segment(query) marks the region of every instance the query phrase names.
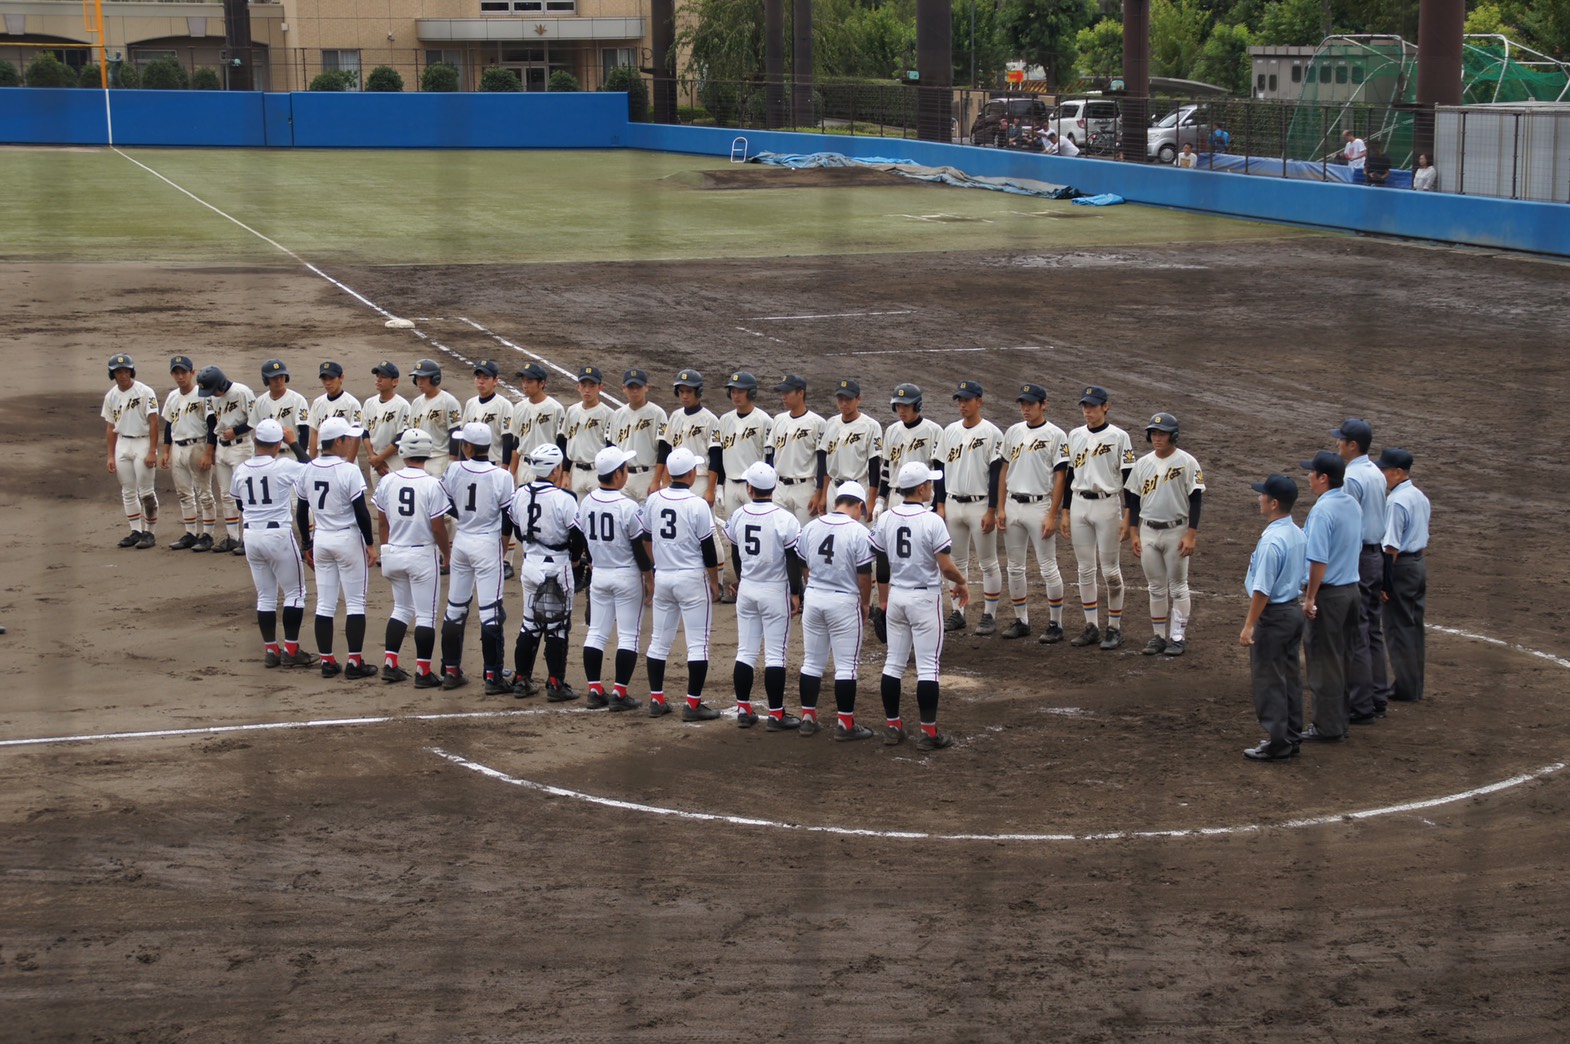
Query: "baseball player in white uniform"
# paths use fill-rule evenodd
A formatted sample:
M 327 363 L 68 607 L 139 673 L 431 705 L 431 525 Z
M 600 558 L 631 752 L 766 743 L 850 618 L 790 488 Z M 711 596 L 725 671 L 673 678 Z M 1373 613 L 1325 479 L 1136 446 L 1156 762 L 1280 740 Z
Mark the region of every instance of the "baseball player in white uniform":
M 700 402 L 704 387 L 702 374 L 693 368 L 679 370 L 674 380 L 674 391 L 680 407 L 669 414 L 660 438 L 659 459 L 651 489 L 657 490 L 670 484 L 670 476 L 665 460 L 676 448 L 688 448 L 697 462 L 691 474 L 690 492 L 713 509 L 718 494 L 711 479 L 713 470 L 722 467 L 718 436 L 718 417 Z
M 880 680 L 886 721 L 884 745 L 898 745 L 906 740 L 900 708 L 902 678 L 913 653 L 917 670 L 917 694 L 921 731 L 917 749 L 930 752 L 952 746 L 952 739 L 936 730 L 940 691 L 939 670 L 944 634 L 941 580 L 952 581 L 955 604 L 962 610 L 970 599 L 965 577 L 950 558 L 951 537 L 942 519 L 924 506 L 934 494 L 934 485 L 944 474 L 916 461 L 903 464 L 894 481 L 903 503 L 886 511 L 872 529 L 871 544 L 876 557 L 881 620 L 886 632 L 887 653 Z
M 532 470 L 532 480 L 517 488 L 511 498 L 509 512 L 512 528 L 524 551 L 520 575 L 523 591 L 523 616 L 515 647 L 515 679 L 512 690 L 519 698 L 535 694 L 533 670 L 543 637 L 547 672 L 546 696 L 549 702 L 566 702 L 578 697 L 566 681 L 570 620 L 574 590 L 572 570 L 586 549 L 578 522 L 578 502 L 563 485 L 564 457 L 559 447 L 544 444 L 533 449 L 524 464 Z
M 411 406 L 407 399 L 397 393 L 401 370 L 391 360 L 384 360 L 371 369 L 378 395 L 362 403 L 365 432 L 365 443 L 373 491 L 382 478 L 402 468 L 398 440 L 411 425 Z
M 323 677 L 343 676 L 353 679 L 377 676 L 377 667 L 364 663 L 362 652 L 366 628 L 365 616 L 370 567 L 377 562 L 378 552 L 374 542 L 364 476 L 355 463 L 361 430 L 340 417 L 327 417 L 316 431 L 321 454 L 299 470 L 295 488 L 297 498 L 306 503 L 314 524 L 313 539 L 304 549 L 304 560 L 316 573 L 315 629 Z M 333 653 L 333 623 L 340 592 L 345 603 L 347 662 L 341 667 Z
M 622 383 L 628 402 L 614 412 L 611 424 L 613 444 L 623 450 L 635 454 L 627 463 L 628 480 L 622 492 L 640 506 L 645 502 L 659 458 L 659 439 L 668 419 L 664 408 L 648 400 L 648 373 L 642 369 L 635 368 L 625 371 Z
M 247 386 L 231 381 L 217 366 L 208 366 L 197 374 L 198 393 L 209 400 L 214 416 L 214 432 L 216 439 L 214 458 L 215 476 L 220 489 L 230 489 L 235 469 L 255 454 L 250 432 L 255 396 Z M 243 556 L 244 550 L 239 514 L 225 504 L 226 539 L 212 547 L 218 554 L 226 551 Z
M 420 429 L 409 429 L 403 433 L 396 446 L 401 466 L 383 476 L 372 496 L 377 509 L 382 573 L 392 586 L 393 606 L 387 625 L 381 678 L 385 682 L 402 682 L 411 676 L 399 663 L 400 651 L 410 623 L 415 627 L 416 669 L 413 685 L 417 688 L 439 688 L 443 681 L 432 669 L 436 637 L 435 622 L 441 610 L 440 563 L 451 555 L 447 518 L 451 505 L 442 482 L 423 469 L 435 446 L 429 435 Z
M 468 683 L 461 666 L 466 624 L 472 599 L 478 602 L 482 656 L 486 695 L 498 695 L 512 690 L 504 677 L 504 583 L 502 567 L 503 539 L 507 507 L 513 491 L 511 476 L 489 459 L 491 433 L 488 426 L 477 422 L 459 427 L 454 436 L 459 445 L 462 459 L 450 463 L 441 483 L 456 513 L 456 533 L 451 542 L 448 600 L 442 627 L 443 690 L 453 690 Z
M 444 479 L 457 449 L 455 445 L 457 433 L 462 427 L 462 409 L 456 397 L 441 388 L 442 372 L 435 360 L 419 359 L 411 375 L 421 394 L 410 400 L 410 417 L 409 426 L 423 430 L 433 439 L 433 455 L 426 463 L 426 472 Z
M 889 424 L 884 433 L 883 450 L 885 457 L 883 475 L 878 490 L 878 498 L 873 508 L 874 521 L 888 507 L 897 506 L 900 502 L 898 490 L 891 487 L 894 477 L 904 463 L 914 462 L 932 465 L 938 464 L 938 446 L 943 430 L 936 422 L 922 416 L 923 393 L 918 385 L 903 382 L 895 387 L 889 401 L 898 418 Z
M 849 378 L 836 381 L 834 394 L 838 413 L 826 421 L 819 447 L 826 482 L 822 504 L 824 514 L 836 502 L 839 485 L 852 480 L 865 490 L 878 488 L 881 478 L 883 429 L 875 420 L 860 412 L 861 394 L 859 383 Z
M 342 419 L 352 428 L 363 430 L 363 418 L 362 405 L 358 399 L 344 390 L 344 370 L 341 364 L 328 359 L 319 365 L 319 376 L 325 392 L 313 400 L 307 415 L 307 422 L 312 431 L 309 456 L 313 459 L 322 454 L 320 435 L 321 425 L 332 416 Z
M 209 399 L 199 396 L 194 377 L 194 365 L 188 356 L 176 355 L 171 360 L 170 371 L 178 386 L 167 395 L 162 411 L 163 431 L 162 470 L 171 471 L 180 507 L 185 532 L 180 539 L 169 545 L 170 550 L 190 550 L 205 539 L 209 550 L 213 544 L 211 534 L 217 527 L 217 504 L 213 484 L 213 416 Z
M 769 461 L 775 469 L 779 480 L 774 503 L 792 513 L 803 526 L 811 517 L 822 512 L 823 482 L 819 452 L 825 428 L 825 419 L 805 406 L 807 383 L 801 375 L 787 374 L 774 388 L 781 395 L 783 411 L 775 416 L 771 429 Z
M 1077 647 L 1099 644 L 1103 650 L 1113 650 L 1122 645 L 1121 620 L 1125 591 L 1120 564 L 1122 518 L 1121 495 L 1136 459 L 1127 432 L 1107 422 L 1109 394 L 1100 386 L 1085 386 L 1079 400 L 1086 423 L 1069 433 L 1070 464 L 1060 534 L 1072 541 L 1076 560 L 1079 588 L 1086 619 L 1084 631 L 1069 643 Z M 1096 575 L 1098 561 L 1108 589 L 1108 622 L 1105 634 L 1101 634 Z
M 684 445 L 671 450 L 663 465 L 671 484 L 651 493 L 641 512 L 655 572 L 652 636 L 645 657 L 650 690 L 649 716 L 657 718 L 671 712 L 664 695 L 666 661 L 679 622 L 686 634 L 689 680 L 682 721 L 692 722 L 714 720 L 720 712 L 702 702 L 702 689 L 707 676 L 712 604 L 719 596 L 719 555 L 714 536 L 713 514 L 709 504 L 693 494 L 691 485 L 698 467 L 698 457 Z
M 1154 634 L 1143 650 L 1144 655 L 1182 655 L 1185 650 L 1185 627 L 1192 610 L 1188 581 L 1189 561 L 1196 544 L 1204 487 L 1203 471 L 1193 456 L 1177 447 L 1179 425 L 1176 416 L 1163 412 L 1153 415 L 1146 429 L 1147 440 L 1155 448 L 1136 462 L 1124 485 L 1125 514 L 1123 526 L 1132 533 L 1132 553 L 1139 559 L 1149 586 L 1150 613 Z
M 833 737 L 839 742 L 872 738 L 872 731 L 854 721 L 860 648 L 871 599 L 874 553 L 869 532 L 862 524 L 867 495 L 860 483 L 850 480 L 839 484 L 832 511 L 812 520 L 803 528 L 792 551 L 807 573 L 802 606 L 803 658 L 799 679 L 803 718 L 816 723 L 816 708 L 824 669 L 831 650 L 834 658 L 837 722 Z
M 749 728 L 758 722 L 750 702 L 760 641 L 765 658 L 764 685 L 768 706 L 768 729 L 772 731 L 802 727 L 802 720 L 784 715 L 785 657 L 792 615 L 799 610 L 801 590 L 800 563 L 788 553 L 800 531 L 800 525 L 792 515 L 771 502 L 776 483 L 775 469 L 760 460 L 747 468 L 743 475 L 751 495 L 750 502 L 730 515 L 725 527 L 734 568 L 739 578 L 736 598 L 737 650 L 733 672 L 739 727 Z M 813 711 L 812 730 L 818 728 Z
M 568 485 L 575 498 L 580 499 L 599 486 L 594 462 L 599 451 L 611 442 L 611 420 L 615 411 L 600 399 L 604 377 L 597 367 L 585 365 L 579 368 L 577 385 L 581 400 L 567 407 L 564 423 L 566 465 L 570 466 Z
M 257 595 L 257 621 L 264 645 L 265 667 L 310 667 L 318 658 L 298 647 L 306 597 L 305 566 L 295 525 L 305 533 L 310 522 L 307 510 L 295 493 L 304 464 L 279 452 L 286 433 L 277 420 L 265 419 L 253 430 L 256 455 L 236 468 L 227 495 L 236 502 L 244 520 L 246 556 Z M 278 589 L 284 590 L 282 646 L 278 641 Z
M 1016 619 L 1001 635 L 1006 639 L 1024 638 L 1031 633 L 1026 572 L 1028 557 L 1033 548 L 1048 599 L 1049 623 L 1040 640 L 1048 645 L 1063 640 L 1062 622 L 1065 585 L 1056 560 L 1056 540 L 1069 462 L 1066 433 L 1045 418 L 1046 391 L 1040 384 L 1023 383 L 1016 399 L 1024 419 L 1008 428 L 1002 443 L 1003 470 L 999 482 L 1003 495 L 999 498 L 998 528 L 1002 531 L 1006 550 L 1008 587 Z
M 302 464 L 310 459 L 311 429 L 309 422 L 310 407 L 304 396 L 289 387 L 290 373 L 282 359 L 265 360 L 261 368 L 262 385 L 267 394 L 259 395 L 254 402 L 251 420 L 253 428 L 265 419 L 276 419 L 284 431 L 284 444 Z
M 511 472 L 516 441 L 511 432 L 513 405 L 508 399 L 497 392 L 500 372 L 500 365 L 495 360 L 481 359 L 474 364 L 474 377 L 477 395 L 468 399 L 464 404 L 461 416 L 461 424 L 478 422 L 486 424 L 492 431 L 492 456 L 496 455 L 496 447 L 501 447 L 499 459 L 495 461 Z
M 975 634 L 985 636 L 996 633 L 996 610 L 1002 594 L 1002 574 L 997 555 L 998 529 L 996 520 L 1002 463 L 1002 432 L 982 416 L 983 390 L 978 381 L 960 381 L 953 396 L 962 418 L 947 426 L 939 443 L 939 466 L 943 473 L 943 487 L 935 500 L 937 512 L 945 519 L 953 544 L 951 552 L 954 564 L 962 574 L 967 572 L 972 544 L 977 551 L 982 577 L 984 600 L 983 615 Z M 955 604 L 945 624 L 946 631 L 961 631 L 967 626 L 963 610 Z
M 772 419 L 769 414 L 755 406 L 758 385 L 755 376 L 745 371 L 731 373 L 726 387 L 734 408 L 719 419 L 720 468 L 718 473 L 723 489 L 715 498 L 716 515 L 723 523 L 752 500 L 745 474 L 750 465 L 765 461 Z M 734 601 L 734 591 L 739 578 L 733 574 L 724 578 L 721 601 Z
M 155 482 L 160 420 L 156 396 L 150 386 L 135 380 L 135 363 L 129 355 L 117 354 L 109 359 L 108 372 L 115 385 L 105 394 L 100 414 L 106 424 L 107 470 L 119 478 L 123 506 L 131 532 L 117 544 L 121 548 L 151 549 L 157 543 L 152 531 L 158 516 Z
M 607 707 L 613 711 L 636 710 L 642 703 L 627 692 L 636 665 L 644 603 L 653 594 L 653 574 L 639 506 L 623 492 L 630 478 L 627 466 L 636 456 L 632 451 L 612 446 L 599 450 L 595 463 L 601 486 L 580 501 L 577 523 L 593 565 L 589 599 L 601 608 L 592 620 L 584 641 L 583 660 L 588 691 L 587 706 L 592 709 Z M 618 635 L 611 696 L 607 699 L 602 680 L 603 653 L 613 624 Z
M 517 371 L 525 398 L 514 404 L 510 430 L 515 442 L 511 468 L 516 484 L 533 481 L 532 470 L 521 463 L 536 448 L 542 445 L 555 445 L 565 453 L 565 411 L 560 402 L 546 393 L 548 371 L 537 362 L 531 362 Z

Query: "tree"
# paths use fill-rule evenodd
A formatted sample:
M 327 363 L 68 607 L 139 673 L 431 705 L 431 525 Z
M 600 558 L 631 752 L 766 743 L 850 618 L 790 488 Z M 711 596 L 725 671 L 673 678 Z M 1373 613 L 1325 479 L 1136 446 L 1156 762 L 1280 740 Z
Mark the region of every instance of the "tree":
M 608 92 L 625 91 L 628 96 L 629 120 L 633 122 L 642 122 L 648 120 L 649 100 L 647 87 L 637 70 L 629 66 L 621 66 L 613 69 L 607 74 L 600 90 Z
M 999 9 L 995 0 L 952 0 L 952 32 L 955 84 L 970 84 L 972 65 L 972 15 L 974 19 L 975 82 L 977 86 L 986 86 L 997 82 L 1009 57 L 1001 41 L 998 30 Z M 912 50 L 914 46 L 915 22 L 911 18 L 910 25 Z
M 62 62 L 50 51 L 41 53 L 27 68 L 26 87 L 75 87 L 78 81 L 77 74 Z
M 1526 37 L 1525 43 L 1562 60 L 1570 53 L 1570 0 L 1538 0 L 1524 6 L 1517 22 Z
M 381 65 L 372 69 L 367 76 L 364 89 L 369 92 L 401 93 L 404 89 L 403 77 L 391 66 Z
M 355 89 L 357 85 L 355 74 L 346 70 L 326 70 L 314 77 L 309 85 L 308 90 L 314 92 L 347 92 Z
M 0 87 L 19 86 L 22 81 L 15 65 L 8 61 L 0 61 Z
M 523 88 L 520 76 L 513 70 L 497 66 L 485 68 L 481 78 L 479 90 L 483 92 L 521 92 Z
M 1191 78 L 1199 59 L 1210 17 L 1192 0 L 1152 0 L 1150 8 L 1150 75 L 1179 78 Z
M 1081 75 L 1087 78 L 1107 77 L 1111 78 L 1121 77 L 1123 58 L 1123 25 L 1113 18 L 1104 18 L 1094 25 L 1080 30 L 1076 35 L 1077 67 Z
M 1193 71 L 1193 78 L 1227 88 L 1234 94 L 1249 95 L 1252 65 L 1248 50 L 1253 37 L 1245 25 L 1217 24 L 1205 42 Z
M 222 89 L 220 77 L 215 69 L 208 67 L 199 67 L 192 72 L 190 86 L 192 90 L 218 90 Z
M 459 76 L 457 68 L 449 63 L 436 63 L 427 67 L 421 75 L 420 90 L 426 92 L 456 92 L 459 88 Z
M 185 68 L 173 57 L 163 57 L 148 63 L 142 74 L 142 86 L 146 89 L 171 90 L 181 90 L 188 89 L 189 81 Z
M 110 87 L 115 88 L 136 89 L 140 84 L 140 77 L 136 65 L 130 61 L 111 62 Z
M 765 71 L 763 30 L 764 20 L 764 0 L 683 0 L 676 21 L 684 27 L 676 35 L 674 53 L 688 54 L 684 76 L 701 81 L 761 81 Z
M 1057 84 L 1072 73 L 1075 56 L 1075 42 L 1078 31 L 1091 23 L 1095 13 L 1094 0 L 1003 0 L 999 18 L 999 34 L 1012 58 L 1023 60 L 1029 65 L 1040 64 L 1046 69 L 1049 83 Z
M 578 92 L 582 89 L 580 83 L 574 75 L 566 70 L 559 69 L 552 73 L 548 80 L 546 88 L 547 92 Z
M 1264 45 L 1285 46 L 1316 46 L 1323 38 L 1320 0 L 1274 0 L 1265 6 L 1259 23 L 1256 42 Z
M 103 79 L 101 71 L 101 66 L 96 63 L 90 63 L 83 66 L 78 75 L 77 87 L 93 89 L 101 89 L 103 85 Z

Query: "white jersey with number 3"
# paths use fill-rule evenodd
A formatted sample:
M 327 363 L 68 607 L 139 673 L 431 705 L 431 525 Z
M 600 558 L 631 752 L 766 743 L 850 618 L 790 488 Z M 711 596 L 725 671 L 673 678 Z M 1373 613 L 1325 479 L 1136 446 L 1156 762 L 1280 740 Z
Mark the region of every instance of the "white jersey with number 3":
M 656 570 L 698 570 L 707 568 L 703 558 L 701 545 L 704 538 L 713 536 L 714 527 L 713 514 L 707 503 L 682 485 L 663 488 L 651 494 L 642 509 L 643 524 L 650 538 L 653 561 Z

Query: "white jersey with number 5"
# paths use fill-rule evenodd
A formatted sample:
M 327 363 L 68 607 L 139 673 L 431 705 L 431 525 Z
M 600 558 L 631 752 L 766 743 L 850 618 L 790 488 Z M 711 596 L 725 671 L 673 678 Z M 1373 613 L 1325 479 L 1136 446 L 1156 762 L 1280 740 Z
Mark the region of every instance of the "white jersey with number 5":
M 935 588 L 941 583 L 941 574 L 935 557 L 950 550 L 951 540 L 946 523 L 923 504 L 905 503 L 886 512 L 881 516 L 871 535 L 873 549 L 885 553 L 889 562 L 891 586 L 902 588 Z
M 650 495 L 642 510 L 643 525 L 650 537 L 653 562 L 656 570 L 700 570 L 706 568 L 701 549 L 702 540 L 713 535 L 714 527 L 713 514 L 707 503 L 682 485 L 663 488 Z
M 755 501 L 734 512 L 726 524 L 726 538 L 737 548 L 741 563 L 741 579 L 764 584 L 784 584 L 788 580 L 785 558 L 789 548 L 795 543 L 801 527 L 794 515 L 773 503 Z

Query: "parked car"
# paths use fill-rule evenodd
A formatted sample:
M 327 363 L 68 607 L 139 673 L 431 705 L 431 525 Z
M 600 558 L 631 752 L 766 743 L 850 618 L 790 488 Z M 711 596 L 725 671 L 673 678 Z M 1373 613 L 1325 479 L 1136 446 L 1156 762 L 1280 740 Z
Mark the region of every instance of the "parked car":
M 1208 106 L 1200 104 L 1187 104 L 1174 109 L 1152 123 L 1147 133 L 1147 157 L 1171 164 L 1184 143 L 1191 145 L 1196 152 L 1210 151 L 1209 139 L 1211 127 L 1211 116 Z
M 995 97 L 988 101 L 970 128 L 970 140 L 973 145 L 1002 146 L 1006 144 L 1001 122 L 1006 116 L 1011 126 L 1037 128 L 1046 121 L 1051 109 L 1041 97 L 1027 96 Z
M 1048 128 L 1056 130 L 1060 138 L 1067 138 L 1082 147 L 1088 143 L 1092 134 L 1110 135 L 1114 140 L 1121 132 L 1121 117 L 1118 102 L 1111 98 L 1079 98 L 1062 100 L 1048 118 Z

